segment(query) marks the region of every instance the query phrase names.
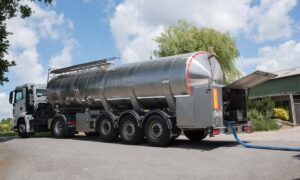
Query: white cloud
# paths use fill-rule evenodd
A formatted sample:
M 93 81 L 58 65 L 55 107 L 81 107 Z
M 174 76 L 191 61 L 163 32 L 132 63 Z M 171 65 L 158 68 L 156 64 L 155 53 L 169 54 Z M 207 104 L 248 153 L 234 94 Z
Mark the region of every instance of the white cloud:
M 253 26 L 250 30 L 253 34 L 252 36 L 258 41 L 272 40 L 291 37 L 293 30 L 292 26 L 294 23 L 293 19 L 287 14 L 294 8 L 296 4 L 296 0 L 282 0 L 278 1 L 274 0 L 262 0 L 259 6 L 253 7 L 250 12 L 250 16 L 251 18 L 249 23 L 250 27 Z
M 27 2 L 34 12 L 31 17 L 24 19 L 17 17 L 11 19 L 7 21 L 7 31 L 14 33 L 8 37 L 11 46 L 7 58 L 15 61 L 17 65 L 11 69 L 12 76 L 9 77 L 10 81 L 18 85 L 26 83 L 46 83 L 47 77 L 47 68 L 48 64 L 42 64 L 38 50 L 38 46 L 41 40 L 51 40 L 64 45 L 63 50 L 59 53 L 50 58 L 52 64 L 57 65 L 60 63 L 65 63 L 59 65 L 70 65 L 72 60 L 72 52 L 74 48 L 76 40 L 72 38 L 71 33 L 74 28 L 72 21 L 64 17 L 64 14 L 42 8 L 37 3 Z M 8 95 L 4 92 L 0 92 L 0 117 L 4 117 L 11 116 L 10 112 L 12 107 L 8 103 Z
M 68 66 L 70 66 L 72 61 L 72 52 L 76 44 L 76 41 L 72 39 L 68 40 L 64 43 L 65 45 L 61 52 L 58 54 L 54 56 L 49 60 L 49 64 L 50 68 L 60 68 Z
M 226 1 L 210 0 L 209 3 L 205 1 L 193 0 L 188 1 L 182 0 L 154 0 L 150 1 L 132 0 L 125 0 L 117 6 L 113 15 L 110 20 L 111 31 L 116 41 L 116 44 L 124 57 L 133 60 L 147 59 L 156 46 L 152 39 L 162 32 L 163 28 L 168 25 L 177 23 L 178 20 L 186 20 L 194 23 L 200 27 L 209 27 L 217 29 L 224 32 L 228 31 L 233 34 L 244 32 L 248 37 L 257 41 L 274 40 L 280 38 L 287 38 L 291 36 L 293 22 L 288 13 L 296 4 L 296 0 L 284 0 L 280 1 L 272 0 L 264 0 L 257 5 L 252 6 L 252 0 L 230 0 Z
M 259 49 L 259 52 L 257 57 L 247 58 L 242 58 L 244 57 L 239 58 L 236 64 L 238 68 L 245 72 L 248 68 L 253 67 L 254 69 L 272 72 L 279 70 L 295 67 L 300 67 L 300 63 L 299 59 L 300 55 L 300 42 L 298 41 L 290 40 L 276 46 L 265 46 Z
M 4 92 L 0 92 L 0 115 L 1 119 L 4 118 L 12 117 L 12 113 L 11 104 L 9 104 L 9 98 L 8 94 Z
M 32 3 L 28 3 L 34 12 L 31 17 L 26 19 L 22 19 L 18 17 L 11 19 L 7 21 L 7 27 L 8 31 L 14 33 L 8 37 L 11 44 L 9 52 L 8 59 L 12 59 L 16 61 L 17 66 L 13 67 L 11 70 L 15 73 L 16 77 L 9 77 L 12 79 L 17 79 L 20 84 L 27 83 L 46 83 L 47 69 L 41 63 L 37 49 L 39 43 L 42 39 L 53 40 L 59 43 L 63 43 L 64 47 L 60 55 L 55 55 L 50 59 L 68 58 L 62 62 L 68 62 L 68 64 L 71 64 L 72 56 L 71 54 L 74 46 L 70 43 L 76 41 L 72 39 L 70 32 L 74 29 L 73 24 L 70 20 L 65 18 L 63 14 L 59 14 L 53 10 L 48 10 L 41 8 L 38 4 Z
M 164 26 L 177 23 L 178 20 L 183 19 L 193 22 L 199 26 L 206 26 L 215 28 L 224 31 L 228 31 L 236 32 L 243 27 L 247 17 L 247 6 L 248 0 L 241 1 L 237 0 L 222 2 L 224 1 L 213 0 L 208 3 L 204 3 L 200 1 L 168 0 L 138 1 L 140 0 L 127 0 L 117 6 L 114 14 L 110 21 L 111 29 L 116 41 L 117 47 L 121 50 L 123 57 L 133 60 L 145 59 L 150 57 L 151 53 L 156 47 L 152 39 L 162 31 Z

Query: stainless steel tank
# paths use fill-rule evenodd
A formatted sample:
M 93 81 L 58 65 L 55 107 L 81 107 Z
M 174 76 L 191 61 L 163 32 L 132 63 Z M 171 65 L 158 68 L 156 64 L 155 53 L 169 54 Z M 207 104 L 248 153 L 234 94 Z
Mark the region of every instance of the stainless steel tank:
M 146 109 L 163 108 L 168 107 L 167 97 L 173 97 L 185 95 L 192 95 L 192 86 L 209 86 L 210 83 L 218 84 L 222 84 L 223 80 L 221 67 L 215 57 L 209 58 L 210 54 L 206 52 L 200 52 L 185 54 L 151 60 L 125 64 L 113 67 L 106 71 L 94 70 L 83 72 L 64 74 L 57 76 L 49 81 L 47 85 L 47 96 L 49 102 L 60 107 L 79 107 L 103 108 L 106 101 L 114 108 L 121 109 L 132 109 L 135 101 Z

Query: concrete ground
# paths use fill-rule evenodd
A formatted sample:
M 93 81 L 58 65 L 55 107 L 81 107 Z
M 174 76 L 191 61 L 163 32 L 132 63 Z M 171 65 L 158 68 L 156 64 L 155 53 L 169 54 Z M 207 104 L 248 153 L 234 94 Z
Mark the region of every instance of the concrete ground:
M 104 143 L 94 137 L 77 136 L 72 139 L 54 139 L 50 137 L 39 137 L 24 139 L 8 137 L 4 137 L 0 138 L 0 180 L 5 179 L 26 179 L 30 180 L 67 179 L 153 179 L 271 179 L 293 179 L 300 178 L 300 152 L 294 152 L 267 150 L 247 149 L 237 144 L 231 135 L 220 135 L 212 138 L 209 137 L 201 142 L 193 143 L 182 137 L 177 140 L 170 147 L 162 148 L 149 146 L 147 143 L 139 145 L 125 145 L 120 142 L 112 143 Z M 241 139 L 255 144 L 300 147 L 300 127 L 271 132 L 259 132 L 240 135 Z

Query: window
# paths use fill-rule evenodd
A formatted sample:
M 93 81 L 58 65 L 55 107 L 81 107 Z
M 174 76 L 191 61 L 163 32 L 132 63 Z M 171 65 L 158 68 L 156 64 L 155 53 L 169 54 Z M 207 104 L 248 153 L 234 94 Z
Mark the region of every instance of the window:
M 21 90 L 17 90 L 15 96 L 15 102 L 17 102 L 23 99 L 23 91 Z
M 46 96 L 46 90 L 44 89 L 36 89 L 36 96 L 39 97 Z

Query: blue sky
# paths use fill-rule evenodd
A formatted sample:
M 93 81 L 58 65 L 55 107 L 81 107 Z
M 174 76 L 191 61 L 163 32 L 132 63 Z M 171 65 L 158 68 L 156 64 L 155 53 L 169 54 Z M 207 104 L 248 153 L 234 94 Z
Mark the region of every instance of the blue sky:
M 258 69 L 268 71 L 273 71 L 300 66 L 300 8 L 299 1 L 293 0 L 252 0 L 232 0 L 224 1 L 212 0 L 208 1 L 202 0 L 155 0 L 151 1 L 133 0 L 58 0 L 51 6 L 46 6 L 40 3 L 28 3 L 35 11 L 32 17 L 25 20 L 17 18 L 7 21 L 8 30 L 14 33 L 9 38 L 11 45 L 8 58 L 17 61 L 17 65 L 7 75 L 11 81 L 0 87 L 0 117 L 11 116 L 11 107 L 8 103 L 8 93 L 17 85 L 29 82 L 40 83 L 46 83 L 47 69 L 51 67 L 56 68 L 109 57 L 124 57 L 128 62 L 148 59 L 156 46 L 152 39 L 164 30 L 163 28 L 182 19 L 189 21 L 200 27 L 210 27 L 224 32 L 228 32 L 236 38 L 237 46 L 240 52 L 240 56 L 235 63 L 244 75 Z

